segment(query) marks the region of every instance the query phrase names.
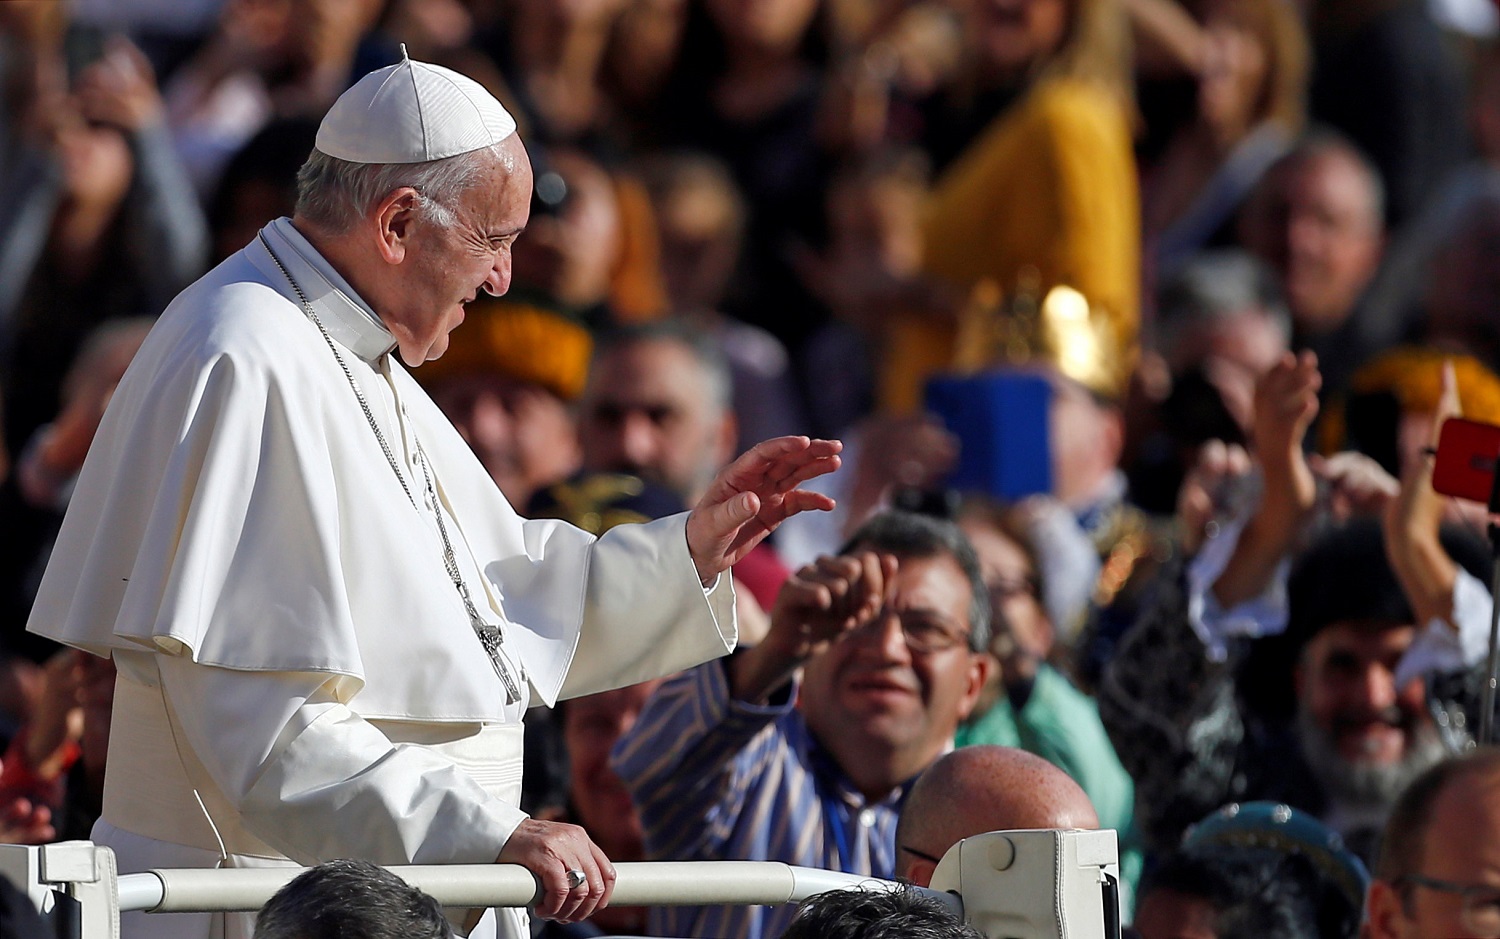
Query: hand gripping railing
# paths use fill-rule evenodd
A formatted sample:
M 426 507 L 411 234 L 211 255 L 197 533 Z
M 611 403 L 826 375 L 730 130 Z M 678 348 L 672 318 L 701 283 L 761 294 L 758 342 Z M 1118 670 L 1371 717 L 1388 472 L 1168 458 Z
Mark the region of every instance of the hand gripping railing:
M 949 850 L 933 873 L 932 893 L 987 936 L 1113 939 L 1119 935 L 1117 894 L 1117 847 L 1114 831 L 1039 831 L 994 832 L 963 840 Z M 117 876 L 113 852 L 86 841 L 37 846 L 0 845 L 0 874 L 24 890 L 40 910 L 71 919 L 70 933 L 78 939 L 108 939 L 118 935 L 120 912 L 255 911 L 302 869 L 175 869 Z M 619 863 L 612 904 L 638 906 L 795 903 L 825 891 L 855 887 L 892 888 L 890 881 L 769 862 L 724 861 Z M 486 864 L 392 867 L 393 871 L 449 907 L 528 906 L 538 898 L 537 879 L 522 866 Z

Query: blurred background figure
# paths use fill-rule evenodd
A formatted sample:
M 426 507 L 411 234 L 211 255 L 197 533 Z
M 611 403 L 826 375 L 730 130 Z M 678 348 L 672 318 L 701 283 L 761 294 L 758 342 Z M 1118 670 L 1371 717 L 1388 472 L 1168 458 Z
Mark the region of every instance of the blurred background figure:
M 1411 784 L 1397 802 L 1386 827 L 1367 908 L 1368 932 L 1373 939 L 1411 939 L 1422 936 L 1448 936 L 1469 939 L 1500 934 L 1500 856 L 1496 849 L 1500 823 L 1500 751 L 1489 745 L 1438 764 Z
M 538 304 L 485 296 L 467 307 L 465 320 L 453 333 L 448 354 L 417 369 L 417 378 L 468 443 L 512 505 L 522 511 L 538 492 L 578 471 L 583 459 L 577 431 L 577 407 L 584 389 L 592 346 L 590 333 L 570 315 Z
M 17 453 L 38 427 L 58 412 L 61 379 L 86 336 L 100 323 L 113 317 L 156 316 L 176 293 L 202 272 L 208 251 L 208 233 L 202 210 L 173 153 L 154 74 L 143 54 L 125 38 L 65 29 L 59 5 L 29 5 L 31 20 L 16 14 L 2 20 L 8 44 L 21 43 L 26 52 L 5 58 L 10 96 L 0 144 L 15 206 L 0 222 L 0 383 L 3 387 L 8 450 Z
M 1381 260 L 1385 242 L 1384 210 L 1385 190 L 1379 173 L 1363 153 L 1342 137 L 1320 134 L 1309 137 L 1267 170 L 1241 213 L 1238 236 L 1242 245 L 1277 272 L 1293 323 L 1292 348 L 1310 350 L 1317 354 L 1326 394 L 1342 389 L 1352 371 L 1375 351 L 1399 339 L 1402 324 L 1370 321 L 1361 314 L 1361 303 Z
M 1194 5 L 1202 23 L 1195 118 L 1179 127 L 1150 167 L 1143 170 L 1142 217 L 1148 281 L 1170 278 L 1194 252 L 1231 243 L 1237 210 L 1269 166 L 1290 148 L 1303 130 L 1308 70 L 1307 38 L 1296 8 L 1283 0 L 1208 0 Z

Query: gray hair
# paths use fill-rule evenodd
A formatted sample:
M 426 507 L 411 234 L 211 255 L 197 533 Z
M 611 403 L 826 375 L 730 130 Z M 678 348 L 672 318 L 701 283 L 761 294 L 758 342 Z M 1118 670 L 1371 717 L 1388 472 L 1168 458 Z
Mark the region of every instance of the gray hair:
M 254 939 L 418 939 L 451 939 L 453 934 L 437 901 L 386 869 L 364 860 L 340 860 L 323 863 L 302 873 L 278 891 L 257 915 Z
M 597 339 L 593 361 L 599 361 L 613 350 L 639 344 L 658 342 L 675 343 L 690 352 L 702 371 L 705 386 L 704 394 L 718 409 L 728 410 L 733 408 L 733 379 L 729 360 L 720 342 L 712 334 L 678 317 L 621 326 L 610 330 Z
M 888 510 L 875 515 L 859 527 L 839 553 L 846 554 L 862 549 L 894 555 L 899 558 L 923 559 L 947 556 L 953 559 L 965 576 L 971 591 L 969 610 L 969 645 L 972 652 L 982 652 L 989 648 L 991 615 L 989 593 L 984 583 L 976 552 L 958 525 L 949 520 L 914 512 Z
M 1259 310 L 1274 322 L 1282 336 L 1289 341 L 1291 336 L 1291 318 L 1273 270 L 1248 253 L 1238 249 L 1218 249 L 1199 253 L 1186 262 L 1161 288 L 1158 300 L 1157 320 L 1154 326 L 1160 347 L 1170 338 L 1195 325 L 1211 323 L 1248 310 Z
M 421 200 L 421 209 L 432 223 L 444 228 L 452 227 L 458 220 L 453 210 L 467 190 L 493 169 L 500 155 L 493 146 L 438 160 L 419 163 L 369 164 L 344 161 L 314 149 L 298 173 L 297 215 L 335 233 L 346 233 L 370 208 L 395 189 L 409 187 L 416 190 Z

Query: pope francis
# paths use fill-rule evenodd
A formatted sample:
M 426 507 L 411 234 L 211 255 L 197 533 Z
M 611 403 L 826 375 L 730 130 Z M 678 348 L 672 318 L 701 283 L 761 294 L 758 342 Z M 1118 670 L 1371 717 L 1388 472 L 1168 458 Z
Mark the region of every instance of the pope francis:
M 383 863 L 523 863 L 543 884 L 540 916 L 580 920 L 609 900 L 615 871 L 580 828 L 530 819 L 518 810 L 522 716 L 528 705 L 641 681 L 724 654 L 735 643 L 731 578 L 718 576 L 788 515 L 833 504 L 798 485 L 838 466 L 839 443 L 796 437 L 766 441 L 726 468 L 691 513 L 594 537 L 558 522 L 520 519 L 457 434 L 404 368 L 438 357 L 480 288 L 499 296 L 510 286 L 510 248 L 527 223 L 533 177 L 512 116 L 479 84 L 449 70 L 407 59 L 363 77 L 330 108 L 300 175 L 296 216 L 268 224 L 252 243 L 184 291 L 164 312 L 116 392 L 83 471 L 28 625 L 31 630 L 117 661 L 118 672 L 103 810 L 93 837 L 116 851 L 122 871 L 185 866 L 261 867 L 356 857 Z M 125 937 L 249 939 L 254 925 L 249 914 L 134 914 L 122 924 Z M 460 926 L 475 936 L 526 936 L 522 911 L 471 913 Z

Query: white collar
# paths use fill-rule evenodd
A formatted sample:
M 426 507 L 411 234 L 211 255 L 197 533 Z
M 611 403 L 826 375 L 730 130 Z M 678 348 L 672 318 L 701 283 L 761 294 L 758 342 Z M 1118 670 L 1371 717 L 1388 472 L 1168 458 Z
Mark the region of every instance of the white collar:
M 267 275 L 285 285 L 288 274 L 308 300 L 331 337 L 363 360 L 373 363 L 396 346 L 395 340 L 374 311 L 296 228 L 288 218 L 283 217 L 271 222 L 261 230 L 259 238 L 249 246 L 250 256 Z M 268 252 L 268 248 L 287 270 L 283 274 Z M 296 291 L 286 284 L 287 291 L 296 299 Z

